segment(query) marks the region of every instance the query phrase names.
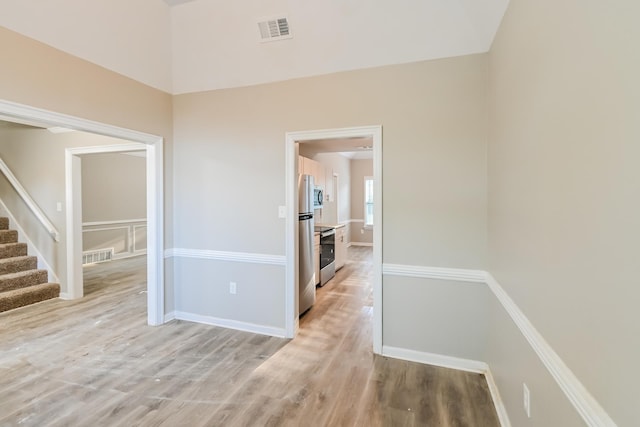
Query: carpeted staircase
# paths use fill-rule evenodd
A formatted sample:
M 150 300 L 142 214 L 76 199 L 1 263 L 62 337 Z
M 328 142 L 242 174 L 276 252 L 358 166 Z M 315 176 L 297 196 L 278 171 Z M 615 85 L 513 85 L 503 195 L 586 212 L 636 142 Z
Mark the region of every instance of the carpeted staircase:
M 18 242 L 18 233 L 14 230 L 9 230 L 9 220 L 5 217 L 0 217 L 0 313 L 9 310 L 49 299 L 58 297 L 60 292 L 60 284 L 48 283 L 48 272 L 44 270 L 37 270 L 37 257 L 27 255 L 27 244 Z

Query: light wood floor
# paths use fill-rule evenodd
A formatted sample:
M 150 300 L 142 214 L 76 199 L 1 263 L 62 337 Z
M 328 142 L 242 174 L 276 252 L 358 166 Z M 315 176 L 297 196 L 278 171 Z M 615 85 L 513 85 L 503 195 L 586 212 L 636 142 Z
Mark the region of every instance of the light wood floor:
M 415 426 L 499 426 L 483 376 L 376 356 L 371 353 L 371 248 L 349 249 L 349 261 L 334 279 L 318 290 L 318 303 L 302 318 L 299 336 L 292 341 L 175 320 L 158 328 L 146 326 L 146 293 L 144 258 L 136 258 L 90 267 L 85 274 L 85 298 L 80 301 L 54 300 L 0 314 L 0 426 Z

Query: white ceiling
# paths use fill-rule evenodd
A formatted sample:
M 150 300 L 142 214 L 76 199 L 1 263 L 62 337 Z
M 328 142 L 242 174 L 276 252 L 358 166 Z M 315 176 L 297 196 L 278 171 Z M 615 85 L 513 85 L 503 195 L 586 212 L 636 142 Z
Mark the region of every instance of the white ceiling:
M 53 2 L 38 0 L 3 0 L 0 25 L 152 86 L 175 94 L 250 85 L 349 70 L 477 53 L 488 51 L 509 0 L 325 0 L 321 1 L 295 0 L 94 0 L 60 0 Z M 265 17 L 288 17 L 293 39 L 265 43 L 260 42 L 257 21 Z
M 360 138 L 343 138 L 327 139 L 308 141 L 302 141 L 299 146 L 299 151 L 300 155 L 311 158 L 320 153 L 338 153 L 350 159 L 373 159 L 373 142 L 371 138 Z

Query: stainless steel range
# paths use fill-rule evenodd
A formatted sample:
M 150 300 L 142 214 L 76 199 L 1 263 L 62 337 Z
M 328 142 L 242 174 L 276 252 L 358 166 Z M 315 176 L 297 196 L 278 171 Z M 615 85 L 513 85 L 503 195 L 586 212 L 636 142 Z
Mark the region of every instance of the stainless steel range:
M 316 232 L 320 232 L 320 282 L 319 286 L 323 286 L 328 281 L 335 276 L 335 228 L 318 226 L 314 228 Z

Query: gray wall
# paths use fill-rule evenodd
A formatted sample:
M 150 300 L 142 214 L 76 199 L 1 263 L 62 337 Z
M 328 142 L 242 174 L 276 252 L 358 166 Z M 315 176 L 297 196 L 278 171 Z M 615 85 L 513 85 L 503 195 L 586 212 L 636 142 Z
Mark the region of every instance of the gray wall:
M 640 78 L 639 24 L 640 3 L 629 1 L 611 3 L 570 0 L 512 1 L 490 53 L 491 137 L 489 147 L 489 266 L 491 272 L 562 359 L 620 427 L 640 425 L 637 387 L 640 376 L 635 368 L 640 357 L 640 297 L 638 251 L 640 236 L 640 166 Z M 509 320 L 494 306 L 488 357 L 515 425 L 581 425 L 575 414 L 568 415 L 566 404 L 529 349 L 508 326 Z M 533 418 L 524 419 L 521 400 L 523 380 L 532 382 Z
M 100 154 L 82 156 L 82 208 L 83 222 L 126 220 L 146 218 L 146 157 L 123 154 Z
M 134 255 L 146 249 L 146 158 L 138 155 L 104 154 L 82 156 L 82 222 L 95 224 L 83 227 L 83 251 L 109 248 L 113 247 L 117 257 Z M 120 221 L 120 224 L 109 224 L 113 221 Z M 98 224 L 106 221 L 108 224 Z
M 380 224 L 384 234 L 383 262 L 444 267 L 485 268 L 486 255 L 486 107 L 487 55 L 473 56 L 370 69 L 235 89 L 181 95 L 174 97 L 174 238 L 178 248 L 283 256 L 285 252 L 285 222 L 276 215 L 285 198 L 285 161 L 284 138 L 285 132 L 381 124 L 384 130 L 383 155 L 384 224 Z M 175 309 L 203 316 L 226 318 L 283 328 L 284 265 L 276 275 L 273 265 L 238 261 L 230 274 L 225 261 L 210 259 L 195 262 L 187 256 L 175 256 L 174 282 L 180 286 Z M 448 347 L 433 344 L 430 338 L 438 334 L 442 340 L 461 328 L 433 322 L 433 316 L 420 307 L 405 308 L 392 304 L 384 312 L 385 342 L 392 342 L 394 333 L 419 326 L 425 331 L 416 342 L 405 343 L 415 350 L 440 353 Z M 399 298 L 420 298 L 431 284 L 427 279 L 407 282 L 403 278 L 384 276 L 384 303 Z M 435 294 L 429 304 L 450 306 L 449 315 L 470 326 L 478 321 L 477 313 L 468 313 L 463 305 L 451 304 L 449 291 Z M 456 356 L 483 359 L 475 343 L 475 331 L 469 329 L 465 336 L 456 335 L 462 344 Z M 238 295 L 230 295 L 228 281 L 237 279 Z M 267 297 L 258 308 L 251 304 L 256 294 Z M 209 273 L 219 268 L 226 272 L 223 280 Z M 405 191 L 419 182 L 421 191 Z
M 351 242 L 364 243 L 373 243 L 373 229 L 364 227 L 364 176 L 373 176 L 373 160 L 358 160 L 354 159 L 350 161 L 351 171 L 351 209 L 352 219 L 360 222 L 353 222 L 351 225 Z

